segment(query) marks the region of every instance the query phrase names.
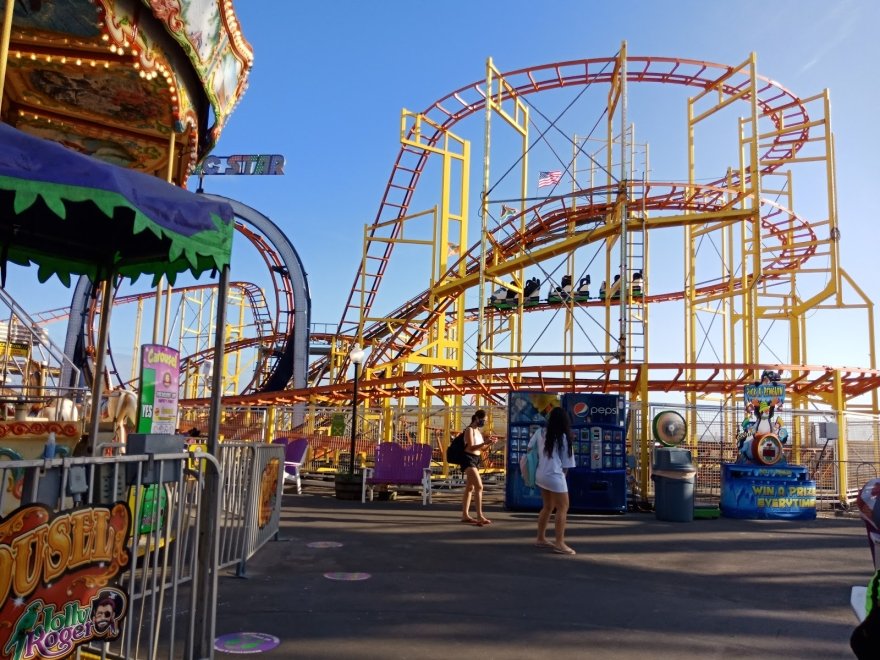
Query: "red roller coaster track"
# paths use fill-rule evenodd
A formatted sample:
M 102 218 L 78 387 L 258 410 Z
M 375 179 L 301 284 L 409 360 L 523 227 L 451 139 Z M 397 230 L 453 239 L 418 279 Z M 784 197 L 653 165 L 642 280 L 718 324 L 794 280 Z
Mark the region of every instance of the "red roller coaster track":
M 671 84 L 705 89 L 718 88 L 728 95 L 738 94 L 747 89 L 750 79 L 731 66 L 701 61 L 670 58 L 633 56 L 627 58 L 627 82 Z M 776 135 L 761 156 L 766 174 L 797 153 L 809 137 L 809 117 L 806 109 L 796 96 L 770 79 L 760 78 L 762 84 L 757 91 L 759 108 L 778 126 L 786 126 L 785 134 Z M 525 96 L 547 90 L 597 83 L 612 83 L 614 58 L 595 58 L 543 65 L 506 72 L 501 75 L 518 96 Z M 400 150 L 387 185 L 369 237 L 378 237 L 380 231 L 391 231 L 391 238 L 398 237 L 403 224 L 388 221 L 404 217 L 408 212 L 412 197 L 430 154 L 404 145 Z M 338 335 L 351 335 L 357 332 L 361 314 L 369 315 L 394 247 L 393 241 L 369 241 L 366 256 L 356 275 L 338 327 Z M 484 81 L 476 81 L 449 94 L 430 105 L 422 114 L 438 127 L 432 136 L 425 136 L 427 144 L 436 144 L 444 133 L 459 121 L 485 108 Z M 726 186 L 723 178 L 706 188 L 718 188 L 718 198 Z M 376 263 L 375 273 L 364 272 L 365 265 Z M 367 282 L 366 291 L 359 289 L 362 278 Z M 747 91 L 741 100 L 751 99 Z M 357 304 L 363 294 L 363 308 Z M 678 196 L 685 194 L 681 185 Z

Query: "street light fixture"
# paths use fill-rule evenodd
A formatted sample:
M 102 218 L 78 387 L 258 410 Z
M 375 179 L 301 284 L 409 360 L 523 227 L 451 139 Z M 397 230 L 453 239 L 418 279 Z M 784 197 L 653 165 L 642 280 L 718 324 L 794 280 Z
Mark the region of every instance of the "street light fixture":
M 364 357 L 364 352 L 359 343 L 355 343 L 349 355 L 350 360 L 354 366 L 353 396 L 352 403 L 351 443 L 350 456 L 349 474 L 354 475 L 354 467 L 355 449 L 357 429 L 357 403 L 358 389 L 359 369 Z

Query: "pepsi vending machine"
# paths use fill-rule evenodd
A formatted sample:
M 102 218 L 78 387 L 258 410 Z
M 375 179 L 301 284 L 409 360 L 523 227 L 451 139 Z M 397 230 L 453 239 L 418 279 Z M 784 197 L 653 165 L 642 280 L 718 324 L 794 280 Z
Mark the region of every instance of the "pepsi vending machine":
M 542 498 L 538 487 L 530 488 L 523 483 L 519 467 L 520 457 L 525 454 L 530 438 L 540 428 L 545 427 L 551 409 L 562 404 L 559 395 L 531 391 L 529 392 L 509 392 L 508 400 L 507 466 L 505 492 L 505 508 L 517 510 L 540 510 L 542 506 Z
M 603 394 L 572 393 L 563 396 L 563 406 L 568 411 L 574 443 L 575 468 L 570 469 L 567 477 L 571 510 L 578 511 L 621 513 L 626 512 L 626 454 L 625 431 L 625 402 L 622 396 Z
M 508 399 L 508 440 L 505 508 L 517 510 L 539 510 L 543 504 L 539 488 L 528 488 L 523 483 L 519 467 L 520 457 L 526 452 L 529 440 L 537 429 L 546 426 L 547 417 L 554 406 L 561 405 L 568 412 L 571 424 L 573 449 L 576 466 L 568 471 L 568 485 L 571 511 L 626 512 L 626 500 L 625 407 L 623 397 L 601 394 L 565 394 L 560 397 L 552 394 L 531 392 L 510 392 Z

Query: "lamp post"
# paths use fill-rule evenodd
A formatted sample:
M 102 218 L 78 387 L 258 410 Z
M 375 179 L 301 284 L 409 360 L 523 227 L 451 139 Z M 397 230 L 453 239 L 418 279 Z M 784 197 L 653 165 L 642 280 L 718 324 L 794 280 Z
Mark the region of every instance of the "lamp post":
M 349 474 L 354 475 L 354 470 L 355 451 L 357 428 L 357 401 L 358 389 L 359 369 L 364 357 L 364 352 L 359 343 L 355 343 L 349 355 L 350 360 L 354 366 L 353 397 L 352 402 L 351 444 L 350 455 Z

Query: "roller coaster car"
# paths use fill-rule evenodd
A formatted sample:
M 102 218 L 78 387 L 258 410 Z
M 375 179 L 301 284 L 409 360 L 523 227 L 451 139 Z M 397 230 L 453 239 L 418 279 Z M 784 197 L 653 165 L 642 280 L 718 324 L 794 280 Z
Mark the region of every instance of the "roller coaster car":
M 578 287 L 574 295 L 575 301 L 584 302 L 589 300 L 589 287 L 591 283 L 591 277 L 588 275 L 580 279 Z
M 518 301 L 518 297 L 515 291 L 504 286 L 500 286 L 492 295 L 489 300 L 489 303 L 497 309 L 509 309 L 517 306 Z
M 619 300 L 621 295 L 620 290 L 620 275 L 618 274 L 614 276 L 614 279 L 611 286 L 611 300 Z
M 606 295 L 606 283 L 607 282 L 603 281 L 602 282 L 599 289 L 598 299 L 603 300 L 605 299 Z
M 559 303 L 570 298 L 572 291 L 572 279 L 570 275 L 564 275 L 560 286 L 556 286 L 548 295 L 547 300 L 548 303 Z
M 643 297 L 642 280 L 642 275 L 641 271 L 635 271 L 632 276 L 631 283 L 631 295 L 634 297 Z
M 524 289 L 524 306 L 533 306 L 540 303 L 540 280 L 536 276 L 527 280 Z

